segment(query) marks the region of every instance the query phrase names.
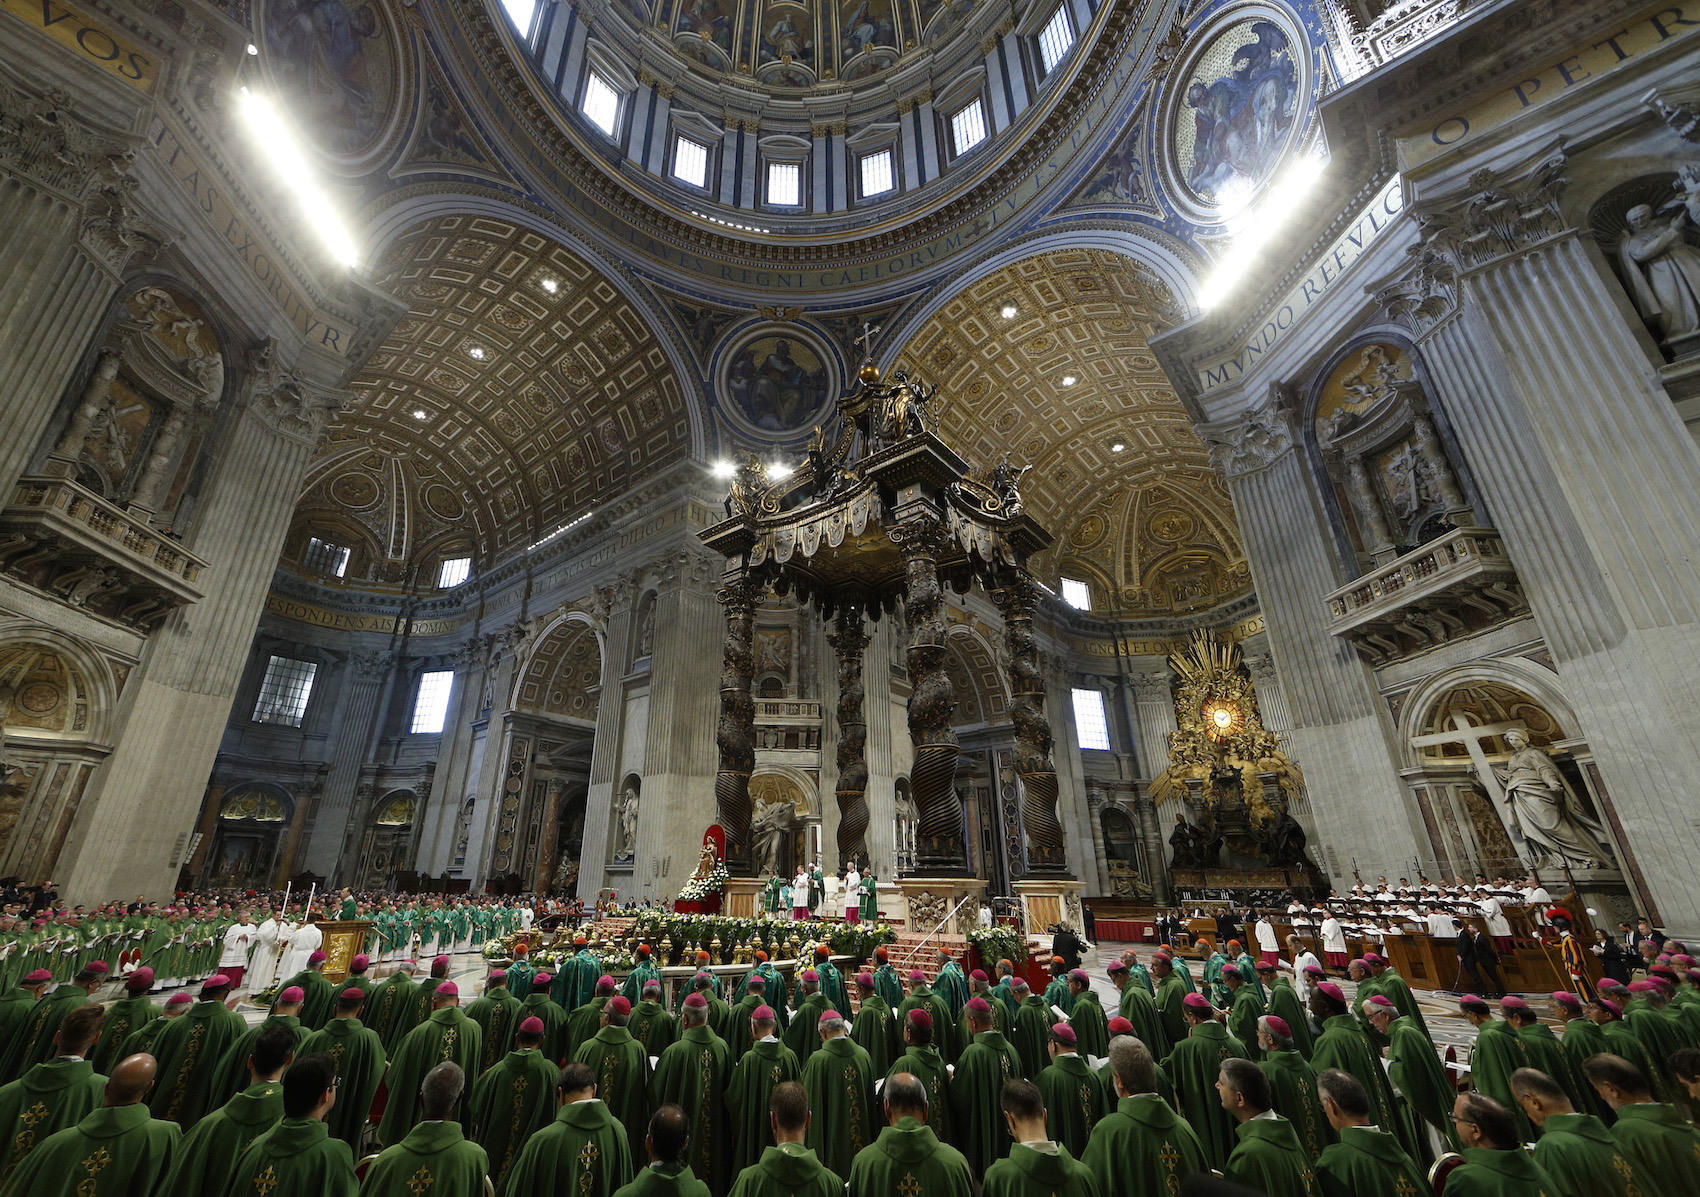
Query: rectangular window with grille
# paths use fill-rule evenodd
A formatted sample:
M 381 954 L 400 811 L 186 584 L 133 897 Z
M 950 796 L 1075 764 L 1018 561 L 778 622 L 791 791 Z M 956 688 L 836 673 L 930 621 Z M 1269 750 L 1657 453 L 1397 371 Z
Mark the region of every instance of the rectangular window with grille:
M 871 197 L 889 192 L 894 189 L 894 164 L 892 151 L 887 149 L 864 155 L 860 161 L 860 171 L 863 197 Z
M 673 173 L 676 178 L 692 186 L 700 188 L 706 188 L 708 164 L 708 147 L 689 138 L 681 136 L 676 139 Z
M 452 670 L 444 671 L 432 671 L 422 674 L 417 693 L 411 729 L 412 734 L 440 734 L 444 727 L 454 674 Z
M 341 578 L 345 573 L 351 549 L 311 536 L 302 559 L 304 568 L 310 572 Z
M 1111 750 L 1103 694 L 1095 689 L 1073 688 L 1072 695 L 1078 741 L 1081 750 L 1107 751 Z
M 469 579 L 471 559 L 467 557 L 441 560 L 437 585 L 439 589 L 448 589 L 462 584 Z
M 1039 46 L 1044 73 L 1048 75 L 1063 58 L 1074 43 L 1075 33 L 1066 5 L 1059 7 L 1040 33 Z
M 1061 579 L 1061 592 L 1063 600 L 1074 609 L 1089 611 L 1092 609 L 1092 598 L 1090 588 L 1086 582 L 1065 577 Z
M 609 137 L 615 137 L 619 110 L 619 93 L 605 78 L 593 71 L 588 74 L 581 108 L 585 116 Z
M 502 6 L 520 34 L 522 39 L 527 39 L 531 36 L 533 21 L 536 9 L 536 0 L 502 0 Z
M 294 727 L 300 727 L 313 688 L 317 663 L 275 656 L 270 656 L 253 714 L 253 722 Z
M 952 134 L 956 155 L 962 155 L 986 140 L 987 134 L 983 105 L 980 98 L 975 98 L 972 102 L 957 112 L 951 119 Z
M 770 163 L 768 167 L 768 201 L 771 206 L 796 206 L 801 203 L 800 188 L 800 165 L 796 163 Z

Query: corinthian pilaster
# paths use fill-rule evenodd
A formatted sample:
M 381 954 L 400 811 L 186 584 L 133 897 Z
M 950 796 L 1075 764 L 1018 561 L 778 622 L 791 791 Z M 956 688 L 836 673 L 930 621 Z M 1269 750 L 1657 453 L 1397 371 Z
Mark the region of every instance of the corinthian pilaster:
M 1170 671 L 1165 668 L 1132 674 L 1129 680 L 1134 694 L 1139 741 L 1137 748 L 1143 775 L 1148 780 L 1164 772 L 1169 766 L 1169 737 L 1177 728 Z
M 314 820 L 313 834 L 306 851 L 306 868 L 312 872 L 330 877 L 334 884 L 356 884 L 357 851 L 363 829 L 350 817 L 355 813 L 361 766 L 365 761 L 382 690 L 393 663 L 392 655 L 382 651 L 352 652 L 346 665 L 338 715 L 333 724 L 335 733 L 323 796 Z

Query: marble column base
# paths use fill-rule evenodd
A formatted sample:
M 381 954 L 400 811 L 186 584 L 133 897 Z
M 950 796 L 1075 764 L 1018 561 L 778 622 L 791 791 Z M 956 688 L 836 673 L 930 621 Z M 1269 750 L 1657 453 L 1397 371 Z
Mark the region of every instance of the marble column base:
M 931 934 L 945 916 L 965 897 L 970 897 L 942 929 L 942 933 L 965 936 L 977 923 L 980 901 L 986 893 L 986 883 L 981 879 L 970 877 L 914 877 L 901 877 L 895 884 L 902 894 L 902 915 L 910 933 L 923 936 Z
M 1025 931 L 1030 938 L 1041 938 L 1048 946 L 1051 927 L 1059 922 L 1065 923 L 1084 939 L 1084 915 L 1081 899 L 1086 883 L 1071 879 L 1029 878 L 1013 882 L 1013 887 L 1022 904 Z

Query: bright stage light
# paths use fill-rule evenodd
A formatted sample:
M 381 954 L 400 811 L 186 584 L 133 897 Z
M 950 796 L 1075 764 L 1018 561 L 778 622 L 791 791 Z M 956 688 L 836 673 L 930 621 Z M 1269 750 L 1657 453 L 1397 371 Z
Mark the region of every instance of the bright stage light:
M 283 182 L 294 194 L 313 227 L 318 231 L 337 261 L 345 265 L 355 265 L 357 257 L 353 241 L 344 226 L 339 211 L 315 182 L 315 174 L 288 124 L 264 97 L 244 87 L 240 89 L 241 108 L 245 119 Z
M 735 463 L 723 460 L 713 463 L 710 470 L 715 478 L 730 479 L 737 473 L 737 467 Z
M 789 465 L 781 463 L 772 463 L 768 469 L 768 473 L 772 478 L 779 479 L 783 479 L 789 477 L 794 471 L 793 467 Z

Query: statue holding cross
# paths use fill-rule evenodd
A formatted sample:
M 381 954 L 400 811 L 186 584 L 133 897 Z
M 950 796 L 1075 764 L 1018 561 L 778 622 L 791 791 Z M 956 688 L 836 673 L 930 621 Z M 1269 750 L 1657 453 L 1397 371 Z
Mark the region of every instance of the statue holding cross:
M 1531 744 L 1527 727 L 1521 721 L 1476 725 L 1465 712 L 1455 711 L 1450 715 L 1455 730 L 1414 737 L 1411 742 L 1416 748 L 1451 743 L 1462 744 L 1469 755 L 1475 775 L 1495 805 L 1505 807 L 1507 824 L 1521 835 L 1535 853 L 1556 857 L 1565 864 L 1589 868 L 1617 868 L 1605 829 L 1589 815 L 1548 754 Z M 1483 748 L 1483 741 L 1502 736 L 1511 751 L 1495 756 L 1503 763 L 1496 768 Z

